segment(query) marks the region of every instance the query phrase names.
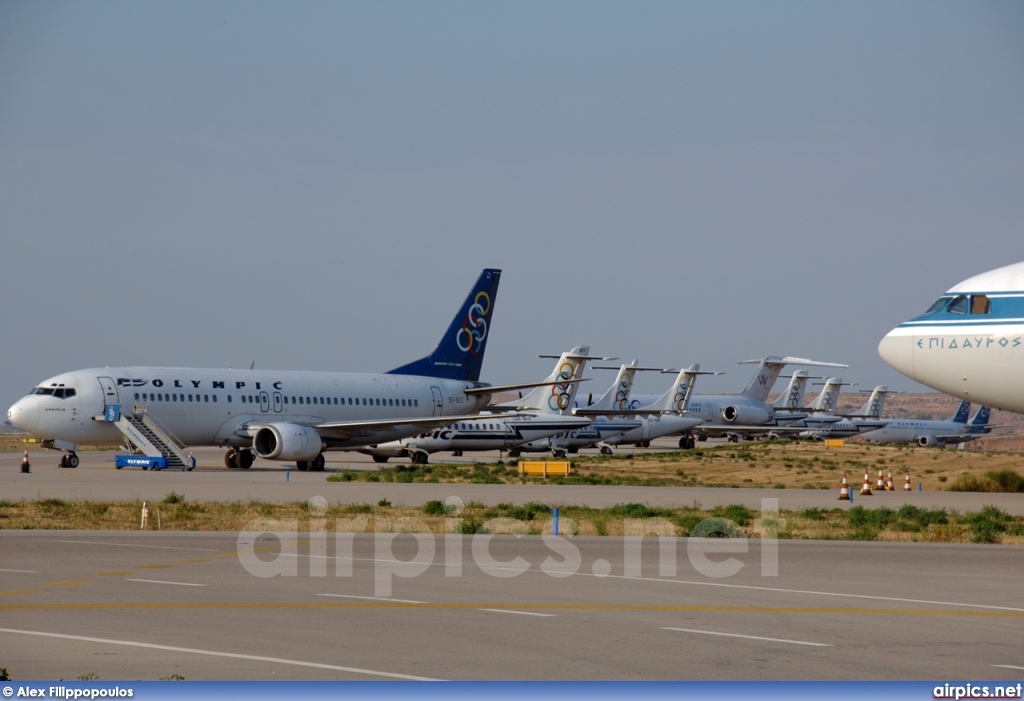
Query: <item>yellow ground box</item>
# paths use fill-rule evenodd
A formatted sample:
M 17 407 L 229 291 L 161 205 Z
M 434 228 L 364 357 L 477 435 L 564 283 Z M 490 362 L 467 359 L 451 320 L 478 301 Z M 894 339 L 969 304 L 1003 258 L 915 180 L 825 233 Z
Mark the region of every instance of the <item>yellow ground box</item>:
M 842 448 L 845 444 L 845 440 L 841 439 L 826 439 L 824 442 L 826 448 Z
M 519 461 L 518 466 L 520 475 L 540 475 L 544 476 L 555 475 L 560 475 L 567 476 L 571 474 L 572 470 L 571 462 L 567 461 Z

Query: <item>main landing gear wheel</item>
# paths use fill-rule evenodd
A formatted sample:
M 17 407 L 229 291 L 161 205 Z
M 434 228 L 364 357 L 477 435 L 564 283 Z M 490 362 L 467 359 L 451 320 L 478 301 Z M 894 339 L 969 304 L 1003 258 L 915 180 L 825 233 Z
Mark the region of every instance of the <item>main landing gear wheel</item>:
M 561 459 L 565 459 L 567 456 L 567 451 L 564 449 L 552 449 L 552 456 Z
M 684 450 L 689 449 L 695 449 L 695 439 L 690 436 L 682 436 L 679 441 L 679 448 Z
M 372 458 L 375 463 L 387 463 L 389 459 L 389 456 L 381 455 L 373 455 Z
M 79 464 L 79 457 L 73 452 L 64 454 L 62 454 L 59 466 L 62 468 L 77 468 Z
M 519 458 L 521 455 L 521 451 L 513 449 L 508 451 L 508 457 L 511 458 Z
M 424 452 L 417 451 L 412 454 L 412 463 L 418 465 L 424 465 L 428 463 L 428 454 Z
M 611 455 L 613 454 L 613 450 L 608 446 L 601 446 L 600 449 L 600 453 L 603 455 Z
M 241 450 L 234 448 L 230 448 L 225 455 L 225 465 L 231 469 L 248 469 L 252 467 L 256 456 L 249 450 Z
M 304 472 L 309 470 L 309 461 L 297 461 L 296 464 L 297 469 Z
M 325 467 L 325 459 L 323 454 L 321 453 L 314 458 L 309 464 L 310 470 L 320 472 L 324 471 Z

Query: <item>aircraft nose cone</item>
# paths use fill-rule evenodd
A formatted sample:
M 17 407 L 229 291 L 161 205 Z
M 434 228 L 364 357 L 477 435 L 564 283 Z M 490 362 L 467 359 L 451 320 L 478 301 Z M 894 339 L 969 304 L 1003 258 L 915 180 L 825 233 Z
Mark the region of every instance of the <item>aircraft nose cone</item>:
M 16 426 L 29 433 L 33 433 L 38 423 L 38 401 L 33 397 L 24 397 L 13 405 L 8 411 L 8 420 Z
M 878 351 L 881 358 L 892 367 L 907 376 L 914 379 L 914 343 L 913 336 L 907 334 L 902 328 L 896 328 L 884 337 L 879 344 Z

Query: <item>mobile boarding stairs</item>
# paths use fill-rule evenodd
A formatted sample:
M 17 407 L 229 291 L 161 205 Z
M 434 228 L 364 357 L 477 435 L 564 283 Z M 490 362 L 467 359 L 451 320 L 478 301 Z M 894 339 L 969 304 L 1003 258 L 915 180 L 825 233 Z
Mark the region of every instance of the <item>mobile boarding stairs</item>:
M 191 453 L 185 454 L 183 444 L 156 424 L 148 415 L 148 406 L 137 404 L 132 407 L 131 413 L 124 412 L 120 405 L 109 405 L 105 407 L 103 420 L 114 424 L 125 437 L 125 446 L 132 454 L 115 456 L 115 468 L 120 469 L 127 467 L 141 467 L 144 471 L 151 468 L 155 470 L 171 468 L 192 471 L 197 463 Z

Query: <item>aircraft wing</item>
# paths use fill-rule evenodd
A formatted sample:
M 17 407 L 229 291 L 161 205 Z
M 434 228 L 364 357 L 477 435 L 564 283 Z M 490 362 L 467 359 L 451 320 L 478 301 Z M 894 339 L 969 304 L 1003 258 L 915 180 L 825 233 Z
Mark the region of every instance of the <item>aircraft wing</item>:
M 363 438 L 390 431 L 397 431 L 413 426 L 425 429 L 449 425 L 461 421 L 477 420 L 483 418 L 489 418 L 500 419 L 515 416 L 516 411 L 504 414 L 443 416 L 366 421 L 332 422 L 317 424 L 313 426 L 322 437 L 340 440 L 347 440 L 355 438 Z

